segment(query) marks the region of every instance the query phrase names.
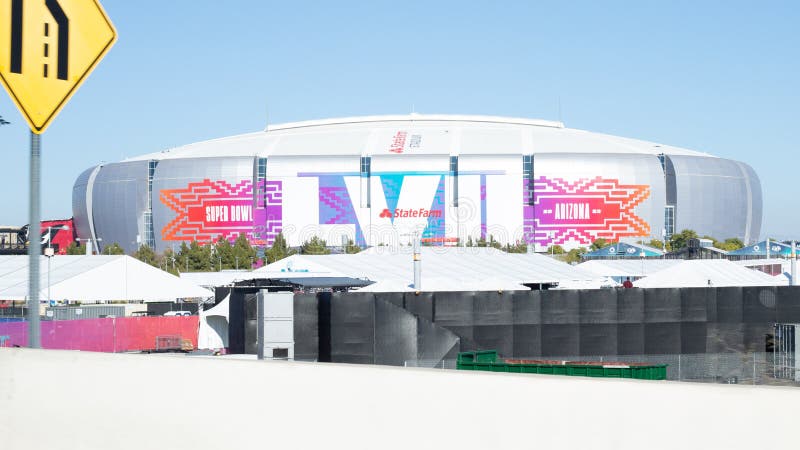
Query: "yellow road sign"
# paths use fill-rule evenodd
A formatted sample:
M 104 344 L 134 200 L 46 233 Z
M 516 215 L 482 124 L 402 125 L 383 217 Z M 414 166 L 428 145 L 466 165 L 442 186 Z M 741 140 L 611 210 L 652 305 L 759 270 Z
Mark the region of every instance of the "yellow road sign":
M 0 0 L 0 80 L 28 122 L 33 132 L 42 133 L 114 43 L 117 37 L 115 29 L 97 0 Z

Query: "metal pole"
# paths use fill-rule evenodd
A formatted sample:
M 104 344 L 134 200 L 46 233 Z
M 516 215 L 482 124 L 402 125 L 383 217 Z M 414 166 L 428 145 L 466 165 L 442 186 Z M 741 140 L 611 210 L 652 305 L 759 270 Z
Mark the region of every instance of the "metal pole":
M 798 285 L 796 277 L 797 273 L 796 258 L 796 245 L 795 241 L 792 241 L 791 254 L 790 267 L 791 285 L 794 286 Z
M 51 286 L 50 275 L 51 267 L 50 265 L 51 261 L 51 256 L 48 255 L 47 260 L 47 284 L 48 282 L 47 291 L 47 301 L 49 305 L 49 303 L 51 299 L 51 295 L 50 290 Z
M 29 230 L 28 234 L 29 244 L 28 250 L 29 260 L 29 284 L 28 307 L 28 348 L 41 348 L 39 305 L 39 286 L 41 245 L 40 202 L 40 174 L 41 136 L 31 131 L 30 138 L 30 168 L 29 201 Z
M 46 252 L 47 260 L 47 297 L 46 301 L 48 305 L 51 299 L 51 294 L 50 289 L 51 285 L 50 274 L 51 267 L 50 263 L 51 255 L 50 251 L 52 248 L 51 244 L 52 238 L 52 227 L 48 225 L 48 251 Z
M 264 290 L 260 290 L 257 294 L 257 334 L 257 360 L 265 360 L 265 350 L 264 346 L 265 342 L 264 331 L 264 300 Z
M 770 240 L 768 237 L 766 240 L 766 259 L 769 260 L 771 256 L 770 253 Z
M 422 289 L 421 284 L 421 253 L 419 237 L 416 233 L 414 236 L 413 253 L 413 260 L 414 282 L 414 289 L 418 291 Z

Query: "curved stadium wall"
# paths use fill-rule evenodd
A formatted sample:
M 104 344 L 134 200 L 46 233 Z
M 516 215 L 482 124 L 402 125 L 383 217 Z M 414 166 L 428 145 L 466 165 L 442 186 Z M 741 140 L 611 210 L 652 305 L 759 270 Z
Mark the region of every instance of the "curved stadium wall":
M 73 189 L 73 211 L 78 237 L 100 239 L 100 246 L 116 242 L 130 252 L 145 243 L 160 251 L 194 240 L 202 243 L 245 234 L 254 245 L 269 246 L 280 231 L 294 247 L 315 235 L 336 246 L 349 239 L 362 246 L 408 244 L 416 234 L 430 245 L 452 245 L 491 237 L 503 244 L 523 242 L 542 248 L 555 243 L 569 248 L 589 245 L 594 239 L 660 239 L 686 227 L 719 238 L 738 237 L 749 243 L 759 236 L 761 221 L 761 190 L 757 174 L 746 164 L 680 148 L 567 128 L 556 122 L 491 117 L 410 115 L 355 118 L 295 123 L 270 127 L 265 131 L 204 142 L 91 168 L 79 176 Z

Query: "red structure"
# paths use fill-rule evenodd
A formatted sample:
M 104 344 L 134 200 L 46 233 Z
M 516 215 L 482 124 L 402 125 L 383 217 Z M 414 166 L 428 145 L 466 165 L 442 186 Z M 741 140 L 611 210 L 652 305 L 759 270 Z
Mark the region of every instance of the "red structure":
M 74 223 L 72 218 L 68 219 L 42 221 L 40 230 L 42 251 L 50 245 L 54 250 L 55 254 L 62 255 L 66 255 L 66 250 L 70 243 L 75 242 L 76 236 Z

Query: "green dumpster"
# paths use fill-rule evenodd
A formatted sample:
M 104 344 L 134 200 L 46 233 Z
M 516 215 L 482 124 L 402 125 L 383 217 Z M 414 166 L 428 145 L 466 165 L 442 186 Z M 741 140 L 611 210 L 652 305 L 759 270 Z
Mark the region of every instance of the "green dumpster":
M 463 352 L 459 353 L 457 361 L 457 369 L 499 372 L 522 373 L 611 378 L 627 378 L 649 380 L 666 380 L 666 365 L 635 363 L 600 362 L 570 361 L 530 360 L 516 360 L 499 358 L 495 350 L 482 350 L 481 351 Z

